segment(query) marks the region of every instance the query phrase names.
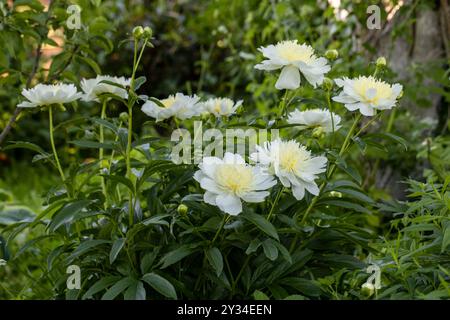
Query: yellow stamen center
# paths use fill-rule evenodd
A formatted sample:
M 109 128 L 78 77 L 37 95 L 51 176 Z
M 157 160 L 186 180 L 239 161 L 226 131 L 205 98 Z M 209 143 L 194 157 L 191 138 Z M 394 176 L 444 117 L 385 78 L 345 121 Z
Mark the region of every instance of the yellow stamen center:
M 253 178 L 253 172 L 251 168 L 242 164 L 223 164 L 218 167 L 216 171 L 216 180 L 219 185 L 235 193 L 239 193 L 241 192 L 250 190 L 252 184 Z

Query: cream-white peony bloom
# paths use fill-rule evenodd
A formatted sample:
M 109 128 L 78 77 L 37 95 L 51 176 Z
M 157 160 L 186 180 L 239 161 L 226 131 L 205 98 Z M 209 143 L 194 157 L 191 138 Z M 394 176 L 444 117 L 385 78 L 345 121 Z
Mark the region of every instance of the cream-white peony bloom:
M 215 157 L 205 157 L 199 165 L 199 169 L 195 174 L 193 178 L 199 182 L 201 187 L 206 190 L 204 197 L 204 201 L 209 204 L 217 206 L 224 212 L 233 215 L 237 215 L 242 212 L 242 204 L 241 200 L 253 203 L 263 202 L 269 194 L 266 190 L 277 184 L 272 175 L 267 174 L 265 170 L 259 167 L 248 165 L 240 155 L 226 152 L 223 159 Z
M 325 58 L 316 56 L 314 50 L 311 46 L 304 44 L 298 44 L 296 40 L 278 42 L 276 45 L 258 48 L 267 59 L 254 67 L 261 70 L 275 70 L 282 69 L 281 73 L 275 85 L 278 90 L 287 89 L 297 89 L 300 85 L 300 72 L 313 87 L 322 84 L 324 78 L 324 74 L 328 72 L 331 68 L 327 63 Z
M 52 85 L 39 84 L 34 87 L 30 89 L 22 89 L 22 95 L 29 100 L 20 103 L 17 107 L 24 108 L 29 108 L 48 105 L 57 104 L 63 104 L 72 102 L 79 99 L 82 95 L 73 84 L 66 84 L 61 83 Z
M 87 79 L 82 79 L 81 84 L 81 88 L 84 93 L 82 99 L 83 100 L 88 102 L 92 101 L 99 102 L 99 95 L 106 93 L 110 93 L 120 97 L 124 99 L 128 99 L 128 94 L 126 89 L 106 83 L 102 83 L 102 81 L 107 81 L 112 82 L 125 87 L 130 86 L 131 83 L 131 79 L 127 79 L 124 77 L 115 77 L 111 76 L 97 75 L 97 78 Z
M 344 104 L 347 109 L 351 111 L 359 110 L 364 116 L 373 116 L 377 112 L 374 110 L 381 110 L 390 109 L 394 107 L 400 94 L 402 91 L 402 85 L 398 84 L 398 83 L 391 85 L 372 76 L 361 76 L 354 79 L 344 78 L 335 80 L 336 84 L 343 89 L 338 96 L 333 97 L 333 100 Z
M 196 95 L 192 96 L 188 96 L 181 93 L 174 94 L 176 95 L 171 95 L 167 98 L 159 101 L 164 107 L 159 106 L 158 104 L 150 100 L 146 101 L 142 107 L 142 111 L 149 116 L 155 118 L 157 122 L 172 117 L 172 116 L 182 120 L 188 119 L 201 114 L 203 110 L 203 106 L 199 102 L 200 98 Z
M 242 100 L 237 101 L 236 103 L 232 100 L 228 98 L 212 98 L 203 103 L 204 112 L 210 113 L 217 117 L 222 117 L 220 116 L 228 117 L 234 114 L 238 108 L 242 105 Z
M 301 129 L 310 128 L 320 128 L 326 133 L 333 132 L 333 124 L 334 122 L 334 131 L 337 131 L 340 127 L 341 117 L 334 113 L 332 114 L 333 118 L 333 121 L 332 120 L 330 111 L 325 109 L 312 109 L 304 111 L 295 110 L 288 115 L 287 123 L 292 124 L 298 124 L 301 126 L 297 126 Z
M 294 140 L 284 141 L 278 139 L 271 142 L 267 142 L 262 146 L 256 146 L 256 152 L 252 154 L 250 158 L 254 161 L 267 168 L 269 174 L 275 174 L 280 180 L 284 187 L 291 187 L 294 197 L 298 200 L 302 200 L 305 194 L 305 189 L 314 195 L 319 195 L 319 188 L 315 182 L 318 174 L 326 171 L 327 158 L 322 156 L 313 157 L 307 149 Z

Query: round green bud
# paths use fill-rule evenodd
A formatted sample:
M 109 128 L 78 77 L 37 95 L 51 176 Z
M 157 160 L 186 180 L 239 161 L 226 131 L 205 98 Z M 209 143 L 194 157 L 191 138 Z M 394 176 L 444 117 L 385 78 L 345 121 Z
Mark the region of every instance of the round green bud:
M 325 52 L 325 57 L 330 60 L 332 61 L 337 59 L 339 55 L 339 52 L 338 51 L 334 49 L 330 49 Z
M 319 127 L 314 128 L 312 132 L 312 136 L 315 138 L 319 138 L 319 139 L 323 137 L 325 134 L 323 127 L 319 126 Z
M 147 39 L 151 38 L 153 34 L 153 30 L 149 27 L 148 26 L 143 29 L 144 35 L 143 33 L 145 39 L 146 37 Z
M 188 207 L 186 205 L 182 204 L 180 204 L 177 209 L 177 212 L 182 215 L 186 215 L 188 211 Z
M 61 104 L 58 104 L 57 107 L 58 110 L 62 112 L 65 112 L 66 110 L 65 106 Z
M 387 64 L 386 58 L 384 57 L 379 57 L 376 61 L 376 66 L 380 68 L 381 67 L 385 67 Z
M 375 290 L 375 288 L 373 284 L 371 283 L 364 283 L 361 288 L 361 292 L 364 296 L 368 297 L 372 296 Z
M 323 89 L 328 90 L 326 91 L 331 91 L 334 85 L 334 81 L 332 79 L 325 77 L 322 84 Z
M 144 28 L 141 27 L 143 26 L 138 26 L 134 28 L 133 29 L 132 33 L 134 38 L 137 39 L 141 38 L 144 34 Z
M 119 117 L 120 121 L 125 122 L 129 121 L 128 120 L 128 114 L 125 112 L 121 112 L 123 113 L 120 113 Z

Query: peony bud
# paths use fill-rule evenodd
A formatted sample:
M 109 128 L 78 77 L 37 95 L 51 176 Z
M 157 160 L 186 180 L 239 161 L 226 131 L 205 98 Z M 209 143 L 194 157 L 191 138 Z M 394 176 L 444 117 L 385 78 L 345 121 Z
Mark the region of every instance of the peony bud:
M 330 49 L 332 50 L 327 50 L 325 53 L 325 57 L 330 60 L 332 61 L 337 59 L 339 55 L 338 51 L 334 49 Z
M 368 297 L 372 296 L 375 290 L 375 288 L 373 284 L 371 283 L 364 283 L 361 288 L 361 292 L 364 296 Z
M 125 122 L 129 121 L 128 120 L 128 114 L 125 112 L 121 112 L 123 113 L 120 113 L 119 117 L 120 121 Z
M 325 134 L 323 127 L 319 126 L 319 127 L 314 128 L 312 132 L 312 136 L 315 138 L 319 138 L 318 139 L 322 138 Z
M 322 84 L 322 88 L 328 91 L 331 91 L 334 85 L 334 81 L 329 78 L 325 77 Z
M 141 27 L 143 26 L 138 26 L 134 28 L 133 29 L 132 33 L 134 38 L 137 39 L 141 38 L 144 34 L 144 28 Z
M 387 64 L 386 58 L 384 57 L 379 57 L 376 61 L 376 65 L 378 68 L 382 68 L 386 66 Z
M 153 30 L 149 27 L 148 26 L 144 28 L 143 31 L 144 38 L 148 39 L 152 37 L 153 33 Z
M 177 209 L 177 212 L 182 215 L 186 215 L 188 211 L 188 207 L 186 205 L 182 204 L 180 204 Z

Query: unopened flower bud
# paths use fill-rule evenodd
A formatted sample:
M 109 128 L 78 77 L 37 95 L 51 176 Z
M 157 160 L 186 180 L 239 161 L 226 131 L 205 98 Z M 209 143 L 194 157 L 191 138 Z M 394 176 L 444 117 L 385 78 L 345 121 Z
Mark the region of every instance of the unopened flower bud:
M 153 30 L 149 27 L 148 26 L 143 29 L 143 34 L 144 38 L 148 39 L 152 37 L 153 33 Z
M 144 34 L 144 28 L 141 27 L 143 26 L 138 26 L 134 28 L 133 29 L 132 33 L 134 38 L 137 39 L 141 38 Z
M 334 49 L 330 49 L 332 50 L 327 50 L 325 53 L 325 57 L 330 60 L 332 61 L 337 59 L 339 55 L 338 51 Z
M 330 78 L 325 77 L 322 84 L 323 89 L 328 90 L 326 91 L 331 91 L 334 85 L 333 79 L 332 81 Z
M 385 67 L 387 65 L 386 58 L 384 57 L 379 57 L 376 61 L 376 66 L 380 68 Z
M 57 107 L 58 110 L 62 112 L 65 112 L 66 110 L 65 106 L 61 104 L 58 104 Z
M 320 126 L 313 129 L 312 136 L 315 138 L 319 138 L 319 139 L 323 137 L 325 134 L 323 127 Z
M 364 296 L 368 297 L 372 296 L 375 290 L 375 288 L 373 284 L 371 283 L 364 283 L 361 288 L 361 292 Z
M 125 112 L 121 112 L 123 113 L 120 113 L 119 117 L 120 121 L 125 122 L 129 121 L 128 120 L 128 114 Z
M 182 215 L 186 215 L 188 211 L 188 207 L 186 205 L 182 204 L 180 204 L 177 209 L 177 212 Z

